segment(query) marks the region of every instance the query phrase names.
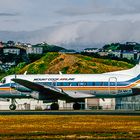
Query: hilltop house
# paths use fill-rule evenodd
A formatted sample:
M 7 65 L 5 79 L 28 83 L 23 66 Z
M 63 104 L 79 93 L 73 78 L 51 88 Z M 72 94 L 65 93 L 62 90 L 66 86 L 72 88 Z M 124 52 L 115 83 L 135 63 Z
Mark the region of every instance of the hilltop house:
M 43 54 L 43 48 L 41 47 L 36 47 L 28 46 L 26 49 L 26 53 L 29 54 Z
M 90 53 L 95 53 L 99 52 L 99 49 L 97 48 L 86 48 L 86 50 L 85 48 L 83 52 Z
M 20 53 L 20 48 L 14 47 L 3 47 L 5 48 L 1 48 L 3 49 L 3 53 L 4 55 L 13 54 L 19 55 Z

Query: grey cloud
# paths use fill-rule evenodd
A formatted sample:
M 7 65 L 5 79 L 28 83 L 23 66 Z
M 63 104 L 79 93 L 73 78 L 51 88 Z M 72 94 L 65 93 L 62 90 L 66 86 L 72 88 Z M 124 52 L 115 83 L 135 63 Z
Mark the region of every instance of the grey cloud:
M 18 16 L 20 14 L 18 13 L 6 13 L 2 12 L 1 11 L 0 16 Z
M 3 21 L 6 23 L 10 23 L 8 22 L 13 23 L 18 23 L 19 21 L 20 20 L 12 19 L 7 19 Z
M 103 22 L 83 21 L 71 22 L 71 23 L 60 25 L 44 28 L 43 29 L 30 32 L 0 32 L 0 38 L 3 40 L 12 40 L 26 42 L 36 43 L 40 42 L 45 41 L 51 44 L 61 45 L 68 48 L 78 49 L 80 48 L 81 49 L 88 46 L 89 47 L 93 47 L 98 44 L 101 48 L 103 44 L 114 42 L 120 42 L 133 41 L 140 42 L 140 21 L 134 22 L 129 21 L 125 20 L 127 21 L 109 21 Z
M 111 0 L 105 1 L 107 0 L 93 0 L 95 1 L 91 1 L 87 2 L 87 5 L 73 6 L 67 6 L 64 8 L 57 11 L 56 12 L 62 15 L 71 16 L 83 15 L 96 14 L 105 14 L 118 15 L 129 14 L 140 13 L 140 1 L 128 0 L 115 0 L 112 2 Z
M 140 41 L 140 32 L 139 34 L 140 26 L 139 28 L 140 21 L 136 22 L 126 21 L 119 22 L 121 21 L 116 21 L 98 22 L 84 22 L 80 21 L 82 22 L 77 22 L 66 25 L 60 26 L 62 27 L 58 27 L 53 31 L 52 29 L 52 31 L 48 37 L 48 41 L 53 42 L 56 44 L 62 44 L 60 43 L 67 44 L 76 44 L 87 44 L 92 46 L 94 44 L 101 44 L 113 42 L 133 41 Z
M 96 8 L 92 7 L 94 8 L 86 8 L 88 9 L 80 8 L 68 8 L 57 11 L 57 13 L 62 14 L 60 15 L 71 16 L 75 16 L 84 15 L 99 14 L 106 14 L 115 15 L 130 14 L 136 13 L 140 12 L 140 11 L 132 10 L 129 9 L 129 10 L 121 8 L 116 8 L 118 9 L 112 8 Z
M 38 32 L 39 36 L 38 40 L 36 35 L 37 42 L 37 40 L 44 41 L 46 40 L 48 43 L 66 46 L 69 48 L 81 48 L 85 46 L 89 46 L 93 47 L 96 44 L 102 44 L 114 42 L 120 42 L 133 41 L 140 42 L 140 31 L 139 33 L 140 27 L 140 21 L 134 22 L 129 21 L 125 20 L 127 21 L 111 21 L 101 22 L 85 21 L 71 22 L 73 23 L 65 24 L 60 26 L 56 26 L 49 28 L 44 29 L 43 32 L 41 31 Z

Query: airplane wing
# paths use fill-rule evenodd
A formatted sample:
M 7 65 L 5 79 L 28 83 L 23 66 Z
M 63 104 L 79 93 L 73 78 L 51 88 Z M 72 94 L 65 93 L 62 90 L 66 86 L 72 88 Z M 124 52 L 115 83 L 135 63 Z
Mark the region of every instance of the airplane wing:
M 71 97 L 62 90 L 62 89 L 54 87 L 55 86 L 49 86 L 43 85 L 29 81 L 27 80 L 15 78 L 16 79 L 12 79 L 13 82 L 14 80 L 14 82 L 19 84 L 25 87 L 34 91 L 40 92 L 38 93 L 44 96 L 45 95 L 53 98 L 66 99 L 74 99 Z

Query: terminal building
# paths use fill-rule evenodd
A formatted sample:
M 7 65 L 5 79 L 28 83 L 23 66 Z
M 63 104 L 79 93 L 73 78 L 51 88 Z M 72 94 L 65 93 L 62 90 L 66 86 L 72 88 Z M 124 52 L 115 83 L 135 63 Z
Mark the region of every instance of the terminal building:
M 126 110 L 140 110 L 140 95 L 136 96 L 128 97 L 121 98 L 117 98 L 116 101 L 116 105 L 115 109 Z
M 114 110 L 115 108 L 115 99 L 103 99 L 105 100 L 101 99 L 89 98 L 84 100 L 86 101 L 85 102 L 81 102 L 80 105 L 81 105 L 81 109 L 84 110 L 84 109 L 87 110 Z M 40 100 L 40 101 L 33 99 L 16 99 L 16 106 L 17 106 L 16 110 L 49 110 L 50 108 L 51 103 L 46 103 Z M 64 101 L 59 100 L 58 102 L 59 106 L 59 109 L 62 110 L 73 110 L 73 103 L 67 103 Z M 9 107 L 11 103 L 11 101 L 8 101 L 4 99 L 0 99 L 0 110 L 9 110 Z

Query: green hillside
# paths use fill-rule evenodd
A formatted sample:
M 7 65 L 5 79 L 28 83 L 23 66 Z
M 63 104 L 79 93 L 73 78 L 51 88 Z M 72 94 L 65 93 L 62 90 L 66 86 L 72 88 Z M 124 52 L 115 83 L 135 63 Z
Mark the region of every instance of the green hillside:
M 28 74 L 42 74 L 47 73 L 51 74 L 59 73 L 60 70 L 63 73 L 73 74 L 82 73 L 101 73 L 119 70 L 126 69 L 133 67 L 133 65 L 126 62 L 118 61 L 114 60 L 106 59 L 95 58 L 78 54 L 63 54 L 55 52 L 50 52 L 38 60 L 28 65 L 25 65 L 25 63 L 20 63 L 16 68 L 11 70 L 10 73 L 11 74 L 16 72 L 17 73 L 23 74 L 26 70 Z

